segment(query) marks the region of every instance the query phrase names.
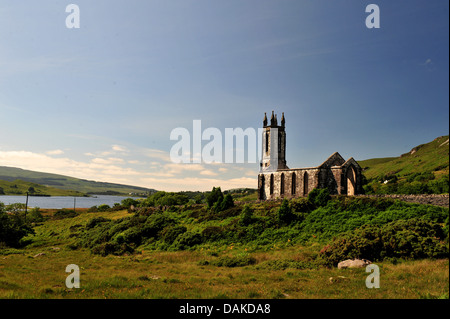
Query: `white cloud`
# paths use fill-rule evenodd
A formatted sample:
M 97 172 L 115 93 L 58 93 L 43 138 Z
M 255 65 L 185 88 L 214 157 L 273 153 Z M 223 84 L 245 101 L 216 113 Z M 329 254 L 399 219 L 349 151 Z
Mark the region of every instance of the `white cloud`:
M 47 151 L 46 154 L 51 155 L 59 155 L 64 154 L 64 151 L 62 150 L 58 150 L 60 149 L 56 150 Z
M 171 162 L 170 157 L 168 153 L 164 151 L 155 149 L 148 149 L 144 148 L 139 150 L 138 151 L 138 152 L 149 158 L 157 159 L 161 160 L 165 162 Z
M 215 176 L 219 174 L 217 173 L 216 173 L 210 170 L 204 170 L 200 172 L 200 175 L 211 176 Z
M 112 145 L 112 150 L 119 152 L 128 152 L 128 149 L 125 147 L 118 145 Z
M 129 160 L 127 161 L 129 164 L 140 165 L 145 164 L 144 162 L 137 160 Z
M 109 164 L 120 163 L 124 163 L 125 161 L 123 159 L 119 158 L 114 158 L 110 157 L 105 159 L 103 158 L 95 158 L 91 160 L 92 163 L 101 164 Z

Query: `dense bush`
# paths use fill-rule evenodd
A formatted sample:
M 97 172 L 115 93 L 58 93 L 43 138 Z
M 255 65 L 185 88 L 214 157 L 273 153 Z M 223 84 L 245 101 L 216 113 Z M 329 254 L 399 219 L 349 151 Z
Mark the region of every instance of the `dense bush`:
M 425 173 L 414 173 L 402 179 L 395 178 L 387 179 L 384 177 L 379 180 L 373 181 L 368 184 L 363 186 L 366 194 L 438 194 L 449 193 L 449 174 L 444 175 L 437 179 L 435 177 L 433 173 L 427 172 Z
M 39 207 L 34 207 L 29 211 L 25 217 L 27 223 L 38 223 L 44 221 L 44 217 L 41 212 Z
M 72 218 L 79 215 L 76 211 L 67 209 L 62 209 L 57 211 L 53 214 L 52 219 L 56 219 L 56 220 L 68 218 Z
M 243 208 L 240 219 L 239 221 L 242 226 L 247 226 L 253 222 L 254 220 L 253 216 L 254 212 L 250 205 L 246 204 Z
M 329 240 L 333 237 L 341 233 L 355 229 L 364 225 L 381 225 L 393 221 L 402 219 L 406 220 L 414 218 L 441 223 L 443 223 L 448 215 L 448 208 L 426 205 L 411 204 L 390 199 L 357 198 L 341 196 L 332 200 L 324 207 L 320 207 L 308 214 L 300 226 L 301 230 L 300 239 L 307 240 L 314 236 L 322 242 Z
M 143 207 L 163 206 L 184 205 L 188 203 L 189 199 L 187 195 L 180 193 L 158 191 L 139 203 L 138 206 Z
M 308 195 L 308 201 L 316 207 L 318 207 L 325 206 L 331 198 L 330 194 L 328 190 L 329 189 L 324 189 L 314 188 Z
M 234 203 L 232 195 L 229 192 L 228 194 L 224 196 L 222 192 L 220 187 L 213 187 L 212 191 L 206 195 L 206 197 L 207 207 L 212 211 L 217 213 L 228 209 L 234 207 Z
M 341 196 L 332 196 L 319 190 L 309 198 L 290 200 L 256 203 L 243 205 L 237 204 L 218 213 L 204 206 L 179 206 L 176 211 L 167 210 L 163 212 L 157 207 L 147 208 L 143 211 L 138 210 L 131 216 L 115 220 L 98 217 L 90 220 L 78 235 L 80 245 L 100 254 L 129 252 L 141 245 L 149 249 L 179 250 L 242 245 L 264 249 L 289 246 L 297 244 L 314 243 L 326 244 L 332 242 L 333 237 L 340 238 L 341 234 L 352 232 L 360 235 L 362 244 L 357 244 L 364 253 L 379 248 L 381 257 L 386 255 L 377 245 L 381 227 L 384 234 L 390 229 L 396 229 L 390 233 L 399 248 L 395 250 L 401 255 L 416 258 L 423 255 L 430 256 L 441 256 L 428 251 L 421 253 L 417 247 L 407 247 L 405 243 L 400 243 L 400 227 L 383 228 L 388 224 L 397 221 L 411 232 L 404 235 L 414 241 L 425 243 L 434 235 L 420 235 L 417 239 L 413 235 L 413 226 L 400 223 L 414 220 L 425 228 L 421 223 L 430 223 L 435 227 L 441 227 L 441 233 L 435 235 L 444 238 L 448 232 L 448 209 L 436 206 L 412 204 L 391 199 Z M 332 249 L 337 253 L 341 249 L 339 257 L 354 254 L 349 247 Z M 387 250 L 389 256 L 397 256 Z M 378 257 L 372 255 L 366 256 L 362 258 Z M 224 201 L 225 197 L 216 196 Z M 344 237 L 343 242 L 349 242 Z M 215 189 L 216 194 L 221 194 Z
M 103 256 L 106 256 L 110 254 L 117 255 L 122 255 L 126 253 L 133 253 L 134 249 L 125 243 L 120 244 L 115 242 L 106 242 L 93 247 L 92 251 L 95 255 L 96 254 Z
M 335 265 L 340 261 L 347 259 L 362 258 L 374 261 L 382 260 L 385 258 L 410 258 L 414 259 L 423 258 L 440 258 L 448 256 L 448 248 L 442 241 L 445 236 L 442 227 L 436 223 L 413 218 L 408 220 L 399 220 L 388 223 L 381 226 L 377 225 L 365 225 L 352 231 L 341 234 L 322 249 L 321 253 L 328 264 Z
M 25 218 L 25 214 L 22 212 L 16 212 L 9 214 L 6 213 L 5 205 L 0 202 L 0 247 L 3 246 L 13 247 L 16 248 L 21 246 L 21 239 L 29 234 L 33 234 L 34 232 Z
M 183 250 L 188 249 L 194 246 L 202 243 L 202 236 L 200 233 L 196 232 L 186 232 L 177 237 L 173 244 L 174 248 L 178 250 Z
M 314 205 L 306 198 L 300 197 L 302 198 L 298 198 L 292 199 L 290 201 L 291 206 L 293 210 L 294 211 L 300 213 L 304 213 L 302 214 L 308 213 L 315 209 Z
M 172 244 L 177 238 L 177 237 L 181 235 L 187 231 L 187 227 L 180 225 L 173 225 L 171 226 L 165 227 L 161 233 L 162 240 L 168 244 Z
M 121 206 L 128 208 L 132 206 L 137 206 L 139 203 L 140 202 L 132 198 L 126 198 L 121 201 Z
M 106 222 L 110 222 L 112 220 L 102 217 L 95 217 L 91 219 L 90 219 L 85 226 L 86 229 L 90 229 L 102 223 Z
M 292 212 L 288 199 L 284 199 L 278 211 L 278 221 L 279 225 L 288 225 L 294 220 L 296 216 Z
M 218 202 L 222 202 L 223 198 L 223 194 L 220 187 L 213 187 L 212 191 L 206 195 L 206 202 L 209 209 L 210 207 L 210 209 Z
M 274 260 L 270 260 L 263 262 L 257 266 L 257 267 L 261 269 L 278 270 L 283 270 L 291 268 L 294 269 L 317 269 L 319 264 L 321 264 L 316 261 L 305 261 L 285 260 L 281 260 L 278 259 Z
M 148 216 L 142 215 L 136 215 L 116 220 L 111 220 L 101 217 L 96 217 L 88 221 L 85 226 L 85 230 L 81 235 L 79 240 L 81 246 L 89 248 L 95 253 L 104 255 L 112 252 L 116 254 L 121 251 L 125 252 L 129 252 L 140 245 L 152 238 L 162 239 L 167 242 L 173 242 L 180 234 L 185 232 L 186 228 L 181 226 L 177 228 L 174 219 L 161 212 L 157 212 Z
M 237 256 L 232 256 L 234 257 L 224 256 L 220 257 L 210 262 L 206 261 L 201 262 L 202 265 L 206 265 L 208 264 L 220 267 L 242 267 L 244 266 L 256 264 L 256 259 L 253 257 L 246 255 L 241 255 Z
M 234 203 L 233 198 L 231 194 L 226 194 L 224 198 L 220 205 L 220 211 L 223 211 L 228 209 L 234 207 Z
M 202 230 L 202 237 L 204 242 L 216 242 L 226 237 L 226 232 L 224 231 L 224 227 L 216 226 L 208 226 Z

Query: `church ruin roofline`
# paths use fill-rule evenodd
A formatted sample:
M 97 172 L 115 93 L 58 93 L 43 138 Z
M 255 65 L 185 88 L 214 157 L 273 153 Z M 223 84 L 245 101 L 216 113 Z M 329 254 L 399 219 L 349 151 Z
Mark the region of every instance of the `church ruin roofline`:
M 348 166 L 352 164 L 358 167 L 359 169 L 360 167 L 360 166 L 356 160 L 352 157 L 351 157 L 343 164 L 342 165 L 343 167 Z
M 318 167 L 308 167 L 294 168 L 278 169 L 277 172 L 289 171 L 300 170 L 298 171 L 303 170 L 313 170 L 321 168 L 317 166 Z
M 319 168 L 329 167 L 336 166 L 340 166 L 345 163 L 345 161 L 343 157 L 337 152 L 335 152 L 327 158 L 323 163 L 316 167 Z M 341 162 L 340 165 L 331 165 L 331 164 L 333 161 L 333 159 L 338 161 Z

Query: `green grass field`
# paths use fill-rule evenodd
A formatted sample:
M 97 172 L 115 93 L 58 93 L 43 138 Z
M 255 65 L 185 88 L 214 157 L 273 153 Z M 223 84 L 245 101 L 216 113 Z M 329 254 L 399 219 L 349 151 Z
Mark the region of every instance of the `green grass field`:
M 287 262 L 284 267 L 273 267 L 285 261 L 294 262 L 306 262 L 323 247 L 315 242 L 305 245 L 291 244 L 267 246 L 263 249 L 249 249 L 247 245 L 231 244 L 213 247 L 203 246 L 195 250 L 165 251 L 137 249 L 135 253 L 118 256 L 110 255 L 104 257 L 93 254 L 88 248 L 71 248 L 76 239 L 76 231 L 94 217 L 104 217 L 115 220 L 131 215 L 127 211 L 94 213 L 82 212 L 76 217 L 57 220 L 50 219 L 37 226 L 30 245 L 22 249 L 5 248 L 0 250 L 0 298 L 101 298 L 168 298 L 198 298 L 202 299 L 219 298 L 258 298 L 279 299 L 330 298 L 369 299 L 386 298 L 390 299 L 427 298 L 449 298 L 449 259 L 428 259 L 408 261 L 375 263 L 380 267 L 380 289 L 369 289 L 365 287 L 366 269 L 342 269 L 323 267 L 308 269 L 290 268 Z M 69 263 L 80 266 L 80 288 L 66 288 L 65 281 L 68 274 L 64 271 Z M 254 263 L 239 267 L 218 266 L 213 262 L 226 256 L 231 258 L 246 256 L 254 259 Z

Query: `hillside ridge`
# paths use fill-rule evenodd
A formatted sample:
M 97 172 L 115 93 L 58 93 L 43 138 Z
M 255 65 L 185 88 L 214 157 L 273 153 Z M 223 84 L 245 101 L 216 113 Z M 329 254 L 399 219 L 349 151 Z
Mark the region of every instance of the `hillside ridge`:
M 153 189 L 136 186 L 113 183 L 88 180 L 69 176 L 28 170 L 20 168 L 5 166 L 0 166 L 0 181 L 10 182 L 19 181 L 38 184 L 43 186 L 57 189 L 74 191 L 87 194 L 108 194 L 112 195 L 127 194 L 140 194 L 142 195 L 151 193 L 156 191 Z

